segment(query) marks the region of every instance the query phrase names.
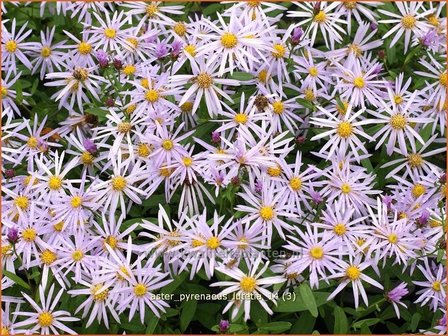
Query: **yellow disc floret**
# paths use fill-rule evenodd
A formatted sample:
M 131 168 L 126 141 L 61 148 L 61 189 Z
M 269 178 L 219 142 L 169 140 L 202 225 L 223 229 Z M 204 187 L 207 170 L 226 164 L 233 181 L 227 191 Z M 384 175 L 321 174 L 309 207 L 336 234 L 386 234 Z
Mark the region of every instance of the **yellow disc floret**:
M 240 281 L 240 288 L 245 292 L 249 293 L 254 291 L 257 285 L 256 284 L 256 280 L 252 277 L 248 276 L 244 276 Z

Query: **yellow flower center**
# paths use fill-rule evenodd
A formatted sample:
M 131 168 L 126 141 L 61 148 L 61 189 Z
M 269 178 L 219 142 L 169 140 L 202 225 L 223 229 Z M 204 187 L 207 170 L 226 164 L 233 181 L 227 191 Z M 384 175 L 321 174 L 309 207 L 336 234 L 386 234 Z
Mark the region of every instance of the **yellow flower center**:
M 187 167 L 190 167 L 192 165 L 193 161 L 194 160 L 190 157 L 184 157 L 182 160 L 184 165 Z
M 84 41 L 82 41 L 78 46 L 78 50 L 82 55 L 86 55 L 91 53 L 92 49 L 92 45 Z
M 446 73 L 442 73 L 439 77 L 439 82 L 442 86 L 446 87 L 447 86 L 448 78 L 448 73 L 444 72 Z
M 197 85 L 201 88 L 205 89 L 209 88 L 212 84 L 213 83 L 213 79 L 211 75 L 207 73 L 203 72 L 204 73 L 200 73 L 196 78 Z
M 84 68 L 76 68 L 73 73 L 73 78 L 74 78 L 79 81 L 84 81 L 88 78 L 89 74 L 88 70 Z M 79 85 L 77 81 L 76 83 Z M 76 89 L 78 88 L 77 86 Z
M 421 167 L 424 161 L 421 155 L 417 153 L 412 153 L 407 157 L 408 161 L 409 164 L 411 168 L 416 168 Z
M 324 253 L 323 249 L 319 246 L 315 246 L 310 249 L 310 256 L 315 259 L 319 260 L 323 258 L 324 254 Z
M 362 51 L 359 45 L 358 45 L 354 43 L 352 44 L 350 44 L 346 47 L 348 47 L 347 53 L 349 54 L 351 53 L 355 55 L 356 57 L 360 57 L 362 55 Z
M 125 40 L 135 49 L 137 48 L 139 43 L 137 39 L 132 37 L 130 37 Z
M 325 22 L 326 20 L 326 15 L 324 11 L 319 11 L 314 17 L 314 22 L 316 22 L 320 24 Z
M 430 227 L 433 228 L 437 227 L 442 226 L 442 222 L 436 219 L 431 219 L 429 222 Z
M 134 65 L 130 64 L 127 65 L 123 67 L 122 71 L 126 76 L 130 76 L 134 74 L 135 74 L 136 70 L 136 67 Z
M 395 95 L 394 98 L 394 100 L 395 104 L 399 105 L 403 102 L 403 98 L 399 95 Z
M 304 91 L 305 100 L 310 101 L 310 102 L 315 100 L 315 96 L 314 91 L 310 88 L 306 88 Z
M 1 328 L 1 336 L 8 336 L 10 335 L 9 330 L 7 327 L 3 326 Z
M 158 11 L 158 9 L 157 5 L 153 4 L 151 4 L 146 7 L 146 14 L 149 18 L 153 18 Z
M 193 239 L 191 243 L 191 246 L 194 248 L 199 247 L 204 245 L 204 244 L 201 240 Z
M 56 231 L 61 232 L 64 226 L 64 222 L 62 221 L 60 222 L 59 222 L 53 225 L 54 230 Z
M 126 110 L 126 113 L 131 114 L 135 111 L 137 106 L 135 105 L 137 104 L 131 104 L 126 108 L 125 112 Z
M 177 22 L 173 27 L 174 32 L 181 37 L 182 37 L 186 34 L 187 30 L 186 25 L 182 22 Z
M 264 206 L 260 208 L 259 213 L 260 216 L 263 220 L 268 221 L 273 219 L 275 214 L 275 212 L 273 208 L 269 206 Z
M 309 74 L 313 77 L 319 76 L 318 75 L 318 69 L 315 67 L 310 67 L 309 70 Z
M 82 198 L 79 196 L 75 196 L 71 199 L 70 203 L 73 208 L 77 208 L 81 206 L 82 204 Z
M 114 176 L 111 180 L 112 189 L 120 192 L 124 190 L 127 184 L 127 183 L 126 179 L 122 176 L 116 176 L 115 178 Z
M 349 121 L 347 121 L 343 121 L 339 123 L 337 127 L 337 133 L 340 137 L 345 138 L 351 137 L 350 136 L 354 133 L 352 132 L 353 128 Z
M 151 148 L 148 144 L 142 143 L 140 143 L 137 150 L 138 156 L 143 157 L 148 157 L 151 152 Z
M 395 130 L 402 130 L 406 127 L 407 123 L 406 117 L 402 114 L 396 114 L 392 116 L 391 115 L 390 123 L 391 127 Z
M 167 151 L 171 150 L 174 146 L 174 144 L 172 140 L 168 139 L 167 139 L 163 141 L 162 144 L 163 149 L 167 150 Z
M 114 249 L 116 248 L 118 244 L 118 240 L 115 236 L 109 235 L 104 240 L 104 244 L 108 244 L 112 249 Z
M 47 249 L 41 253 L 40 258 L 42 263 L 48 265 L 52 264 L 57 258 L 57 254 Z
M 284 106 L 283 102 L 279 101 L 274 101 L 272 104 L 273 112 L 278 115 L 281 115 L 284 111 Z
M 124 122 L 117 125 L 117 131 L 120 133 L 127 133 L 131 130 L 132 126 L 131 123 L 127 122 Z
M 75 262 L 79 262 L 84 256 L 84 253 L 79 249 L 78 249 L 72 252 L 72 258 Z
M 15 198 L 14 203 L 16 206 L 23 210 L 27 209 L 28 207 L 29 202 L 28 197 L 24 196 L 19 196 Z
M 225 32 L 221 37 L 221 43 L 224 48 L 233 48 L 237 45 L 238 41 L 237 36 L 234 34 L 229 32 Z
M 15 53 L 15 52 L 18 48 L 16 41 L 12 40 L 5 42 L 5 48 L 7 52 L 11 53 Z
M 62 185 L 62 180 L 60 177 L 56 176 L 52 176 L 49 178 L 48 185 L 51 190 L 57 190 L 61 189 Z
M 426 191 L 426 189 L 422 184 L 418 183 L 414 185 L 412 189 L 412 196 L 415 198 L 417 198 L 424 194 Z
M 432 288 L 433 290 L 438 292 L 441 291 L 441 283 L 440 281 L 436 281 L 432 284 Z
M 249 293 L 254 291 L 256 287 L 257 286 L 256 281 L 253 277 L 248 276 L 244 276 L 240 281 L 240 288 L 245 292 Z
M 184 103 L 180 106 L 181 111 L 184 113 L 191 113 L 192 111 L 193 106 L 193 102 L 189 101 L 188 101 Z
M 123 264 L 121 267 L 120 265 L 120 272 L 117 271 L 116 275 L 118 280 L 125 281 L 126 279 L 125 277 L 121 275 L 121 273 L 125 274 L 128 278 L 129 277 L 129 273 L 127 269 Z
M 243 237 L 239 240 L 240 244 L 239 242 L 238 247 L 241 249 L 246 249 L 248 246 L 248 240 L 244 237 Z
M 286 48 L 283 45 L 279 44 L 274 44 L 273 47 L 274 51 L 272 52 L 272 56 L 275 58 L 279 59 L 284 57 L 286 52 Z
M 350 265 L 346 270 L 346 277 L 353 281 L 359 279 L 361 275 L 361 272 L 358 267 L 354 266 L 355 265 Z
M 361 89 L 362 88 L 365 86 L 365 82 L 363 78 L 361 77 L 356 77 L 353 81 L 353 85 L 357 88 Z
M 246 123 L 248 120 L 248 118 L 246 114 L 242 113 L 239 113 L 235 115 L 234 120 L 236 122 L 240 124 L 246 124 Z
M 155 90 L 151 89 L 151 90 L 146 91 L 145 95 L 145 99 L 150 102 L 152 103 L 156 102 L 159 98 L 159 92 Z
M 30 137 L 29 138 L 27 142 L 27 146 L 32 149 L 36 149 L 38 146 L 38 141 L 36 137 L 32 136 Z
M 334 226 L 333 231 L 334 231 L 336 235 L 341 236 L 345 234 L 346 230 L 346 226 L 342 223 L 339 223 Z
M 267 170 L 268 175 L 272 177 L 279 177 L 282 172 L 282 171 L 281 167 L 277 165 L 276 167 L 269 167 Z
M 261 70 L 258 74 L 258 80 L 262 83 L 267 83 L 268 79 L 268 71 L 265 69 Z
M 402 26 L 406 29 L 412 29 L 416 26 L 416 22 L 417 22 L 416 18 L 411 15 L 405 15 L 401 20 L 401 22 Z
M 80 161 L 85 165 L 91 165 L 93 162 L 94 158 L 92 154 L 89 152 L 85 151 L 81 154 L 80 159 Z
M 396 233 L 392 233 L 390 234 L 389 234 L 387 238 L 390 243 L 392 244 L 396 244 L 398 241 L 398 237 Z
M 95 301 L 103 301 L 107 299 L 109 294 L 109 290 L 107 289 L 102 290 L 104 291 L 98 292 L 103 288 L 103 284 L 101 283 L 99 284 L 93 285 L 91 288 L 91 293 Z
M 427 18 L 428 23 L 433 26 L 436 27 L 440 26 L 439 25 L 439 22 L 436 16 L 434 15 L 429 15 Z
M 37 233 L 35 229 L 33 228 L 26 228 L 22 233 L 22 237 L 25 241 L 30 242 L 34 241 L 36 239 Z
M 351 192 L 351 188 L 349 184 L 347 183 L 343 183 L 340 188 L 343 194 L 347 194 Z
M 116 30 L 112 28 L 107 28 L 104 30 L 104 34 L 107 38 L 112 39 L 116 37 Z
M 8 89 L 6 87 L 2 86 L 1 89 L 1 94 L 2 98 L 5 98 L 8 94 Z
M 173 170 L 173 169 L 165 167 L 161 167 L 160 169 L 159 167 L 159 172 L 161 176 L 165 177 L 169 177 L 172 174 Z
M 206 242 L 206 246 L 210 249 L 216 249 L 221 245 L 220 240 L 216 237 L 210 237 Z
M 41 327 L 48 327 L 52 325 L 53 319 L 53 315 L 49 312 L 44 311 L 38 315 L 38 322 Z
M 51 47 L 44 46 L 43 48 L 42 46 L 41 52 L 41 56 L 45 58 L 49 57 L 50 56 L 52 52 L 50 48 Z
M 349 105 L 348 102 L 344 102 L 346 101 L 342 102 L 342 106 L 338 105 L 336 105 L 336 109 L 338 113 L 344 116 L 347 112 L 348 106 Z
M 196 49 L 195 45 L 191 44 L 190 44 L 185 47 L 184 46 L 184 51 L 194 57 L 196 54 Z
M 344 6 L 345 7 L 350 10 L 351 10 L 355 9 L 357 5 L 356 1 L 345 1 L 343 2 Z
M 290 187 L 295 191 L 297 191 L 301 189 L 302 187 L 302 182 L 301 178 L 297 177 L 293 177 L 289 182 Z
M 142 283 L 139 283 L 135 285 L 133 290 L 135 295 L 139 297 L 143 296 L 148 292 L 147 287 L 146 285 Z
M 2 257 L 6 257 L 6 256 L 10 255 L 10 251 L 12 250 L 12 246 L 8 244 L 7 245 L 3 244 L 2 243 L 1 249 Z

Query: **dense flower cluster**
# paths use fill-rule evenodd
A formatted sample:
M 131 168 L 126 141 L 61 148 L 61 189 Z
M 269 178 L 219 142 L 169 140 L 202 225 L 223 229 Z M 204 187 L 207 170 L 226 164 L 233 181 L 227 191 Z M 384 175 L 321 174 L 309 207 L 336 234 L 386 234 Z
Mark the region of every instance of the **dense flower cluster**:
M 346 287 L 351 288 L 354 301 L 344 299 L 345 306 L 369 305 L 371 295 L 381 293 L 398 318 L 408 305 L 422 305 L 441 318 L 425 329 L 445 334 L 446 275 L 444 265 L 446 175 L 444 171 L 446 112 L 447 106 L 446 23 L 444 2 L 308 2 L 281 4 L 253 1 L 223 4 L 217 13 L 186 13 L 186 6 L 159 2 L 82 2 L 33 3 L 2 3 L 2 214 L 3 310 L 2 333 L 77 333 L 95 321 L 109 328 L 111 323 L 147 322 L 149 314 L 162 317 L 173 303 L 154 297 L 184 273 L 230 295 L 221 312 L 230 319 L 250 320 L 254 300 L 270 315 L 281 302 L 279 293 L 294 292 L 302 283 L 314 290 L 326 288 L 328 301 L 339 296 Z M 10 15 L 31 8 L 42 17 L 55 16 L 71 21 L 70 26 L 39 24 Z M 387 67 L 398 54 L 404 55 L 401 74 Z M 384 277 L 390 267 L 407 277 Z M 61 296 L 79 303 L 59 308 Z M 417 69 L 405 71 L 407 64 Z

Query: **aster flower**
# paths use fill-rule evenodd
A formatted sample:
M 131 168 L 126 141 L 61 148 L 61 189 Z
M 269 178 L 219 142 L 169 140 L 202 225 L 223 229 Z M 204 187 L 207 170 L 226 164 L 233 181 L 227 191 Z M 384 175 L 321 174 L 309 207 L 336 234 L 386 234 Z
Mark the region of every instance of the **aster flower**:
M 404 44 L 404 51 L 406 54 L 412 36 L 413 34 L 420 36 L 423 30 L 427 28 L 427 23 L 420 20 L 432 12 L 429 10 L 425 10 L 423 2 L 413 2 L 409 3 L 403 2 L 398 2 L 395 4 L 401 14 L 399 14 L 379 9 L 379 12 L 387 17 L 391 17 L 394 19 L 383 20 L 379 20 L 379 23 L 392 23 L 397 24 L 381 38 L 385 39 L 395 33 L 396 33 L 389 46 L 391 49 L 395 44 L 404 34 L 405 39 Z
M 312 141 L 320 139 L 327 136 L 333 137 L 332 141 L 327 141 L 325 145 L 320 149 L 320 153 L 330 148 L 328 155 L 330 158 L 336 150 L 340 150 L 344 151 L 351 150 L 358 162 L 360 161 L 358 150 L 367 155 L 367 150 L 362 142 L 358 138 L 358 134 L 370 141 L 375 140 L 362 130 L 361 126 L 370 124 L 372 121 L 367 119 L 358 121 L 355 120 L 365 112 L 362 108 L 351 116 L 352 105 L 349 105 L 346 112 L 341 120 L 321 107 L 319 108 L 327 118 L 311 118 L 311 123 L 318 126 L 324 126 L 332 128 L 331 130 L 325 131 L 311 138 Z
M 22 292 L 23 296 L 36 311 L 35 313 L 23 312 L 16 312 L 15 315 L 29 317 L 23 321 L 14 323 L 14 327 L 17 328 L 16 332 L 21 333 L 25 332 L 29 330 L 33 333 L 37 332 L 44 335 L 57 334 L 61 331 L 73 335 L 77 333 L 65 325 L 69 322 L 79 321 L 79 319 L 71 316 L 69 312 L 55 310 L 56 306 L 64 291 L 63 289 L 60 289 L 52 301 L 55 286 L 54 284 L 50 287 L 48 295 L 45 295 L 43 285 L 39 285 L 39 297 L 40 305 L 28 295 Z M 26 326 L 33 326 L 29 329 L 20 329 L 20 327 L 24 327 Z
M 375 280 L 363 273 L 363 271 L 371 265 L 372 261 L 368 260 L 361 263 L 361 257 L 359 254 L 355 257 L 349 254 L 350 262 L 348 263 L 342 260 L 338 260 L 336 273 L 329 276 L 328 279 L 335 278 L 342 278 L 342 281 L 330 295 L 327 300 L 331 300 L 350 283 L 352 285 L 355 303 L 355 308 L 358 308 L 359 302 L 359 293 L 367 307 L 368 305 L 368 299 L 367 294 L 362 283 L 364 281 L 377 288 L 383 289 L 383 286 Z
M 370 110 L 367 110 L 367 112 L 379 119 L 371 121 L 374 123 L 385 124 L 380 130 L 373 135 L 374 139 L 379 139 L 375 148 L 376 150 L 385 142 L 387 137 L 389 137 L 386 147 L 389 157 L 393 152 L 394 147 L 397 141 L 402 155 L 407 155 L 408 153 L 406 142 L 410 144 L 413 151 L 416 150 L 415 138 L 424 146 L 425 142 L 410 123 L 427 123 L 432 121 L 431 119 L 422 117 L 415 116 L 417 113 L 414 102 L 417 92 L 414 92 L 403 108 L 398 108 L 394 99 L 392 90 L 388 90 L 391 106 L 390 108 L 386 103 L 382 102 L 382 108 L 388 114 L 386 115 Z
M 424 260 L 424 265 L 417 265 L 418 269 L 421 271 L 425 278 L 425 281 L 413 281 L 414 284 L 424 288 L 415 293 L 419 296 L 415 303 L 419 303 L 423 306 L 428 304 L 433 311 L 437 310 L 439 302 L 444 302 L 446 298 L 445 287 L 446 289 L 446 270 L 442 264 L 436 265 L 432 263 L 430 268 L 430 263 L 426 257 Z
M 303 3 L 297 2 L 292 2 L 300 9 L 296 11 L 289 11 L 287 16 L 295 18 L 304 18 L 296 26 L 300 26 L 311 23 L 305 31 L 305 38 L 309 37 L 311 41 L 311 45 L 314 45 L 318 31 L 320 31 L 328 48 L 334 49 L 334 44 L 342 41 L 342 36 L 340 35 L 345 33 L 344 29 L 340 27 L 340 24 L 347 24 L 346 20 L 340 19 L 341 13 L 337 11 L 332 11 L 340 4 L 336 2 L 329 4 L 325 2 L 307 2 Z
M 40 79 L 43 80 L 46 73 L 50 72 L 54 72 L 54 67 L 61 72 L 61 68 L 65 66 L 63 59 L 66 53 L 60 50 L 65 48 L 65 41 L 63 41 L 53 44 L 52 45 L 55 31 L 55 26 L 51 30 L 47 27 L 46 31 L 41 31 L 41 41 L 37 47 L 33 52 L 35 53 L 32 63 L 33 63 L 32 75 L 40 69 Z
M 221 101 L 218 97 L 218 94 L 231 102 L 234 102 L 225 91 L 216 85 L 220 85 L 238 86 L 239 82 L 235 80 L 222 78 L 216 71 L 218 64 L 214 58 L 208 58 L 206 62 L 205 59 L 199 57 L 194 59 L 189 56 L 190 64 L 192 69 L 193 75 L 175 75 L 171 77 L 171 82 L 178 85 L 193 83 L 190 87 L 184 94 L 178 105 L 181 105 L 188 101 L 193 94 L 196 94 L 193 105 L 192 113 L 196 112 L 204 95 L 209 115 L 213 117 L 220 111 L 222 110 Z
M 332 235 L 328 232 L 318 232 L 317 226 L 307 222 L 303 231 L 295 226 L 295 232 L 298 236 L 288 236 L 287 244 L 283 247 L 295 253 L 288 260 L 289 265 L 287 271 L 292 273 L 301 274 L 306 270 L 309 270 L 309 277 L 311 288 L 318 288 L 320 279 L 328 283 L 327 272 L 334 274 L 336 270 L 337 256 L 345 253 L 345 251 L 340 251 L 340 246 L 337 240 L 332 239 Z
M 228 70 L 232 75 L 234 68 L 241 68 L 248 72 L 252 69 L 254 64 L 259 62 L 260 59 L 265 60 L 262 52 L 268 49 L 265 43 L 260 37 L 266 34 L 266 29 L 262 29 L 256 22 L 251 22 L 244 25 L 236 15 L 230 15 L 230 23 L 226 24 L 221 15 L 217 13 L 220 27 L 205 18 L 204 20 L 217 35 L 213 34 L 208 34 L 203 36 L 206 40 L 205 44 L 197 49 L 197 56 L 202 57 L 207 54 L 210 54 L 210 62 L 213 63 L 217 59 L 221 61 L 217 75 L 221 76 Z M 207 43 L 207 41 L 213 40 Z
M 217 266 L 218 271 L 231 277 L 234 281 L 224 281 L 210 284 L 213 287 L 221 286 L 220 287 L 226 286 L 227 288 L 221 291 L 219 295 L 227 295 L 234 292 L 234 299 L 229 302 L 224 309 L 223 314 L 233 306 L 232 317 L 234 318 L 237 314 L 240 308 L 243 307 L 244 313 L 244 320 L 248 320 L 250 317 L 250 309 L 252 300 L 257 300 L 261 305 L 265 311 L 272 315 L 273 313 L 266 301 L 269 300 L 275 303 L 275 296 L 267 290 L 268 285 L 278 284 L 285 282 L 284 278 L 280 276 L 262 277 L 265 273 L 269 265 L 268 261 L 258 272 L 261 261 L 261 258 L 257 258 L 247 273 L 245 273 L 239 269 L 229 269 L 224 266 Z
M 446 68 L 446 62 L 444 61 L 438 62 L 435 57 L 428 53 L 429 61 L 422 59 L 418 62 L 425 67 L 427 71 L 416 71 L 416 74 L 427 78 L 436 79 L 436 81 L 427 85 L 425 91 L 430 90 L 431 94 L 428 99 L 431 102 L 435 102 L 441 110 L 446 102 L 447 97 L 446 94 L 448 78 L 448 74 Z
M 405 308 L 407 308 L 407 306 L 402 302 L 401 301 L 402 298 L 408 294 L 409 294 L 406 283 L 403 282 L 391 290 L 386 293 L 386 298 L 392 305 L 398 318 L 400 318 L 400 312 L 398 304 Z
M 25 51 L 38 47 L 38 43 L 34 42 L 24 42 L 25 39 L 32 33 L 32 29 L 26 30 L 28 23 L 27 21 L 16 33 L 16 22 L 15 17 L 12 22 L 11 32 L 4 26 L 4 22 L 2 22 L 2 66 L 11 69 L 16 75 L 17 71 L 17 64 L 19 60 L 25 67 L 31 70 L 32 69 L 32 65 L 27 57 L 24 52 Z
M 116 291 L 123 294 L 125 298 L 119 302 L 119 313 L 123 312 L 128 306 L 130 310 L 129 317 L 130 322 L 136 312 L 140 312 L 140 320 L 143 325 L 145 317 L 145 306 L 148 306 L 151 311 L 158 317 L 160 317 L 160 310 L 163 314 L 169 305 L 164 301 L 154 298 L 154 291 L 163 287 L 173 281 L 172 279 L 165 279 L 169 273 L 164 273 L 160 272 L 161 265 L 154 265 L 155 261 L 154 256 L 146 261 L 145 265 L 143 267 L 141 258 L 137 258 L 135 274 L 133 272 L 129 277 L 129 285 Z

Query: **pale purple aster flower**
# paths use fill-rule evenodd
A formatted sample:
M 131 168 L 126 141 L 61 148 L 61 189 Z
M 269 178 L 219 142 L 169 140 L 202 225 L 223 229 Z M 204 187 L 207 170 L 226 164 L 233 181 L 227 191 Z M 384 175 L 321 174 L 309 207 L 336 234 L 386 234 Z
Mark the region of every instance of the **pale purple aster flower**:
M 169 49 L 167 44 L 163 42 L 159 43 L 158 43 L 155 48 L 155 55 L 158 59 L 162 59 L 166 57 L 169 53 Z
M 403 282 L 397 286 L 393 289 L 385 294 L 387 300 L 392 304 L 398 318 L 400 318 L 400 314 L 398 305 L 400 305 L 406 308 L 408 307 L 400 300 L 405 296 L 409 293 L 409 292 L 407 288 L 407 283 Z
M 108 57 L 107 53 L 103 50 L 98 50 L 95 55 L 97 59 L 100 66 L 101 67 L 107 67 L 108 63 Z
M 87 138 L 85 138 L 83 142 L 83 144 L 85 148 L 89 153 L 94 154 L 98 151 L 96 144 L 91 140 Z
M 297 27 L 293 29 L 291 36 L 291 40 L 292 44 L 298 44 L 300 41 L 304 33 L 302 28 L 301 27 Z
M 174 41 L 171 45 L 171 55 L 173 58 L 177 58 L 179 55 L 181 51 L 183 46 L 182 42 L 178 41 Z

